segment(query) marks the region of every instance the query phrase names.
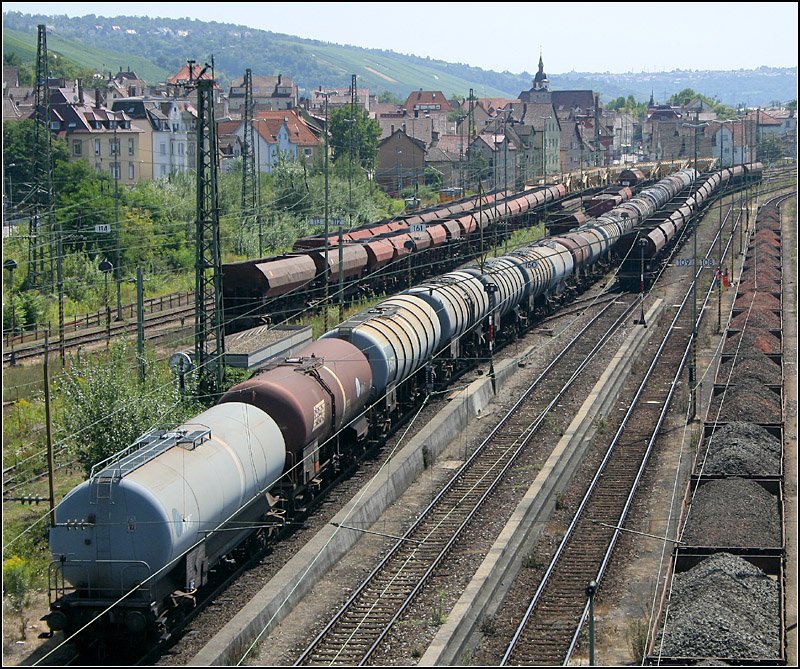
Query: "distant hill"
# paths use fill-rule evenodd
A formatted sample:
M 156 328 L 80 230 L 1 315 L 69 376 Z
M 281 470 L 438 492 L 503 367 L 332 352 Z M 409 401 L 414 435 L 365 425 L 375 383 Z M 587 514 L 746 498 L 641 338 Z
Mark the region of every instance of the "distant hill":
M 386 91 L 404 100 L 412 90 L 440 90 L 447 96 L 466 96 L 471 88 L 479 97 L 515 97 L 532 86 L 531 73 L 492 72 L 463 64 L 301 38 L 231 24 L 183 19 L 158 19 L 142 17 L 51 17 L 8 12 L 3 13 L 3 53 L 15 52 L 23 61 L 35 56 L 38 23 L 48 25 L 48 47 L 81 66 L 106 72 L 131 69 L 148 82 L 158 83 L 177 71 L 190 58 L 204 64 L 213 56 L 217 76 L 225 83 L 242 76 L 247 68 L 261 76 L 284 74 L 295 81 L 303 94 L 318 86 L 348 87 L 352 73 L 358 75 L 358 85 L 376 94 Z M 687 87 L 733 107 L 738 104 L 761 105 L 792 100 L 797 98 L 797 68 L 764 68 L 727 72 L 695 71 L 613 74 L 576 73 L 552 74 L 558 63 L 545 64 L 552 90 L 590 89 L 599 93 L 603 102 L 622 96 L 632 95 L 640 102 L 648 100 L 652 92 L 658 102 Z

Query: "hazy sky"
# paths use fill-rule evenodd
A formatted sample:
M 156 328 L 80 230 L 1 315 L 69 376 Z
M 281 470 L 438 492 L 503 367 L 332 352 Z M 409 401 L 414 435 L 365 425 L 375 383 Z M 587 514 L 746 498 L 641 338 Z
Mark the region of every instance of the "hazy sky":
M 543 3 L 539 2 L 462 4 L 430 2 L 319 3 L 315 2 L 210 2 L 126 2 L 121 4 L 88 2 L 3 2 L 3 10 L 34 14 L 80 16 L 91 14 L 99 16 L 131 15 L 224 22 L 340 44 L 383 49 L 512 73 L 535 72 L 541 48 L 546 73 L 667 71 L 675 69 L 736 70 L 762 66 L 789 67 L 798 65 L 798 2 L 739 2 Z

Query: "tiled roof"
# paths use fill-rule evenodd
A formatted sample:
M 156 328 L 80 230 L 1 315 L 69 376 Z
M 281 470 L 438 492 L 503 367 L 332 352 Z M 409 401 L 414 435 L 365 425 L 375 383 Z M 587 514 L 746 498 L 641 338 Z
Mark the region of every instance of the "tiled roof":
M 423 105 L 439 105 L 442 111 L 450 111 L 450 103 L 441 91 L 424 91 L 420 90 L 411 93 L 408 97 L 404 106 L 408 111 L 413 111 L 415 107 L 419 107 Z
M 572 109 L 579 108 L 586 111 L 594 108 L 594 99 L 593 92 L 589 90 L 567 90 L 563 91 L 551 91 L 551 99 L 553 106 L 557 109 Z
M 168 78 L 166 84 L 179 85 L 187 84 L 190 79 L 190 74 L 189 65 L 187 62 L 176 74 Z M 191 72 L 191 80 L 195 81 L 199 78 L 206 80 L 212 79 L 212 75 L 210 67 L 204 70 L 204 66 L 194 63 Z M 218 88 L 216 82 L 213 87 Z
M 285 120 L 290 136 L 291 143 L 301 146 L 317 146 L 320 142 L 305 122 L 292 110 L 281 110 L 275 111 L 259 110 L 256 117 L 261 121 L 254 123 L 255 131 L 268 142 L 275 143 L 282 124 Z
M 436 145 L 438 148 L 450 154 L 459 155 L 462 150 L 465 152 L 469 143 L 469 138 L 465 135 L 463 136 L 455 134 L 444 134 L 439 136 Z

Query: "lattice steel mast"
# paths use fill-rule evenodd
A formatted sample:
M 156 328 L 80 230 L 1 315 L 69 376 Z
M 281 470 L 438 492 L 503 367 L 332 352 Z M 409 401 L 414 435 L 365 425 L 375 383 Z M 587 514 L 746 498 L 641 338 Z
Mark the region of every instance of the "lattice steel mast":
M 217 177 L 218 171 L 218 156 L 213 94 L 214 81 L 212 60 L 212 78 L 202 78 L 210 66 L 206 65 L 199 74 L 195 85 L 197 92 L 197 164 L 196 185 L 197 189 L 195 327 L 195 363 L 197 367 L 198 393 L 206 401 L 215 401 L 223 388 L 225 377 L 219 216 L 219 203 Z M 193 68 L 190 63 L 190 87 Z

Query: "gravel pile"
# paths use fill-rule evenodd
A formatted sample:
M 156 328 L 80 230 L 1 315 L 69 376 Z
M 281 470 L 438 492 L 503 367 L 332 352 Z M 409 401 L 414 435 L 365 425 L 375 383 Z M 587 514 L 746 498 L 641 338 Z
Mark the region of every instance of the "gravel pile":
M 773 230 L 768 228 L 757 230 L 754 236 L 754 242 L 764 241 L 772 245 L 780 246 L 781 242 L 780 235 Z
M 735 354 L 749 348 L 754 348 L 765 354 L 781 354 L 781 340 L 776 336 L 767 330 L 762 330 L 751 328 L 747 328 L 742 332 L 733 334 L 725 342 L 723 349 L 723 354 Z
M 753 266 L 757 269 L 764 267 L 773 267 L 777 269 L 781 269 L 781 258 L 774 250 L 768 247 L 760 246 L 753 249 L 748 253 L 746 260 L 748 266 Z
M 729 328 L 733 329 L 740 330 L 752 327 L 762 329 L 781 329 L 782 325 L 780 316 L 771 310 L 759 308 L 755 304 L 753 308 L 739 314 L 732 319 L 729 324 Z
M 666 623 L 656 642 L 655 650 L 667 657 L 682 657 L 748 659 L 754 658 L 775 659 L 780 657 L 779 585 L 762 571 L 745 560 L 726 553 L 718 553 L 706 559 L 691 569 L 674 577 L 670 602 Z
M 772 239 L 763 236 L 759 237 L 756 237 L 752 240 L 748 250 L 751 252 L 755 251 L 757 256 L 759 252 L 761 252 L 772 255 L 779 259 L 780 255 L 780 240 L 774 238 Z
M 721 384 L 731 383 L 737 384 L 748 378 L 756 380 L 765 385 L 777 385 L 782 383 L 781 372 L 781 367 L 760 351 L 754 348 L 740 349 L 735 360 L 730 360 L 720 365 L 717 372 L 716 383 Z
M 771 547 L 781 547 L 782 539 L 778 497 L 772 495 L 755 481 L 736 477 L 709 481 L 697 487 L 680 540 L 690 546 Z
M 776 283 L 780 281 L 782 274 L 782 269 L 766 263 L 761 263 L 756 266 L 749 266 L 744 268 L 740 280 L 745 281 L 756 275 L 766 280 L 772 281 Z
M 705 442 L 704 447 L 706 451 L 704 464 L 698 464 L 694 473 L 700 474 L 701 465 L 703 475 L 768 476 L 780 476 L 781 445 L 779 440 L 762 427 L 753 423 L 741 421 L 734 421 L 716 430 Z
M 780 216 L 774 216 L 760 217 L 755 226 L 757 231 L 765 230 L 769 230 L 774 231 L 780 233 Z
M 737 297 L 733 308 L 740 308 L 745 309 L 749 308 L 751 304 L 757 305 L 761 308 L 773 310 L 781 310 L 781 301 L 770 292 L 767 292 L 762 289 L 754 293 L 751 291 L 742 291 Z
M 755 273 L 741 276 L 739 285 L 739 289 L 746 292 L 761 291 L 772 292 L 776 290 L 780 290 L 780 274 L 778 270 L 766 270 L 766 268 L 761 268 Z M 771 273 L 778 272 L 777 276 Z
M 753 379 L 745 378 L 736 384 L 728 386 L 724 394 L 715 395 L 710 402 L 708 413 L 709 419 L 721 422 L 728 422 L 737 420 L 754 422 L 760 424 L 781 422 L 782 416 L 780 397 L 774 392 L 763 384 Z

